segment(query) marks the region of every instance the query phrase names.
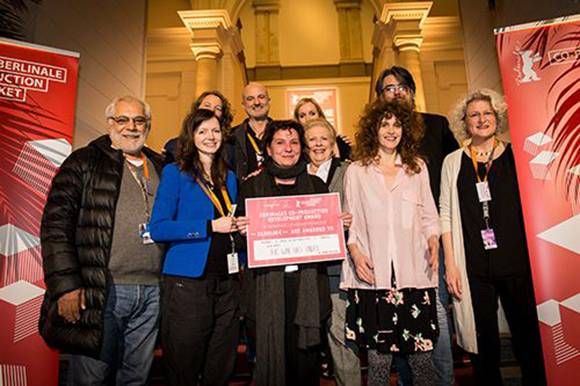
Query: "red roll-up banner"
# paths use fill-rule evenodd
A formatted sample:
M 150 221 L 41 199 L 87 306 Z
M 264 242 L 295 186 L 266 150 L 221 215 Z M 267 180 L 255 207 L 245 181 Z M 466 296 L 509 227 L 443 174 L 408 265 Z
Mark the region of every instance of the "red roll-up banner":
M 43 276 L 39 234 L 40 222 L 49 187 L 53 176 L 63 161 L 71 152 L 77 82 L 79 54 L 71 52 L 0 38 L 0 184 L 0 386 L 58 385 L 58 354 L 47 347 L 38 333 L 37 327 L 40 307 L 45 290 Z
M 580 372 L 580 130 L 580 14 L 553 20 L 497 29 L 495 34 L 504 90 L 508 106 L 510 132 L 514 151 L 531 263 L 545 363 L 549 386 L 577 385 Z

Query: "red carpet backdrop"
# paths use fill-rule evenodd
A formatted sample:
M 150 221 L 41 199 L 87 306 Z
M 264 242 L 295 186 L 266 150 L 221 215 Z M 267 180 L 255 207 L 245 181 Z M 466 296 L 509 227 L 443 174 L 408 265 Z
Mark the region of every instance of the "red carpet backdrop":
M 558 19 L 505 28 L 496 29 L 496 41 L 504 89 L 509 108 L 509 125 L 515 156 L 533 277 L 545 362 L 549 385 L 554 386 L 578 385 L 580 364 L 580 108 L 580 14 Z
M 44 290 L 39 234 L 39 229 L 42 212 L 51 180 L 56 171 L 71 151 L 78 69 L 78 54 L 4 39 L 0 39 L 0 148 L 2 153 L 0 163 L 0 386 L 15 386 L 56 385 L 58 381 L 58 355 L 47 347 L 38 334 L 37 323 Z

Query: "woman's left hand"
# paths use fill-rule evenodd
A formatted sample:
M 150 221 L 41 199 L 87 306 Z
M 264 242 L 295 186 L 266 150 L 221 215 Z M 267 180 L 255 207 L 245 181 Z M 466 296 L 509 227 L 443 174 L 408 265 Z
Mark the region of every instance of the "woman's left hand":
M 439 260 L 439 237 L 435 235 L 432 236 L 428 238 L 428 247 L 430 254 L 430 258 L 429 262 L 432 270 L 435 274 L 436 273 L 438 272 Z
M 339 217 L 342 220 L 344 229 L 347 230 L 349 229 L 352 223 L 352 214 L 348 212 L 342 212 Z
M 347 136 L 343 134 L 340 134 L 338 135 L 347 145 L 352 146 L 353 146 L 353 143 L 351 139 Z
M 240 216 L 235 218 L 236 226 L 240 234 L 245 236 L 247 232 L 247 227 L 249 223 L 249 218 L 244 216 Z

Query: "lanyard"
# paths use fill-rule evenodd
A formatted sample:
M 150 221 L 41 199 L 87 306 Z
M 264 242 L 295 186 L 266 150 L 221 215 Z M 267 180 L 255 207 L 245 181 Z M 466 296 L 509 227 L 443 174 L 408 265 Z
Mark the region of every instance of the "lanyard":
M 150 182 L 148 166 L 146 157 L 141 153 L 141 159 L 143 163 L 143 179 L 140 179 L 137 174 L 136 166 L 127 161 L 128 168 L 132 175 L 139 185 L 141 189 L 143 199 L 145 206 L 145 210 L 146 222 L 148 223 L 151 217 L 150 210 L 149 195 L 151 194 L 150 189 Z
M 225 216 L 231 212 L 232 206 L 231 201 L 229 195 L 225 186 L 221 187 L 221 193 L 223 198 L 226 205 L 227 213 L 222 206 L 218 198 L 213 191 L 213 190 L 208 187 L 207 183 L 200 178 L 196 177 L 196 181 L 202 190 L 208 197 L 218 211 L 222 215 L 220 216 Z
M 471 145 L 469 147 L 471 158 L 475 173 L 478 182 L 477 186 L 483 182 L 487 183 L 488 176 L 493 162 L 493 156 L 495 151 L 499 144 L 499 142 L 494 136 L 493 146 L 488 159 L 485 164 L 486 171 L 483 180 L 480 178 L 479 173 L 477 161 L 477 155 L 475 151 Z M 483 218 L 486 225 L 486 229 L 490 229 L 489 225 L 490 215 L 489 204 L 488 200 L 482 202 L 482 206 Z
M 494 140 L 492 149 L 488 159 L 485 164 L 486 170 L 483 180 L 480 178 L 478 169 L 477 156 L 476 152 L 470 144 L 469 148 L 472 162 L 478 182 L 483 182 L 487 181 L 488 176 L 491 166 L 493 162 L 493 156 L 496 148 L 498 147 L 499 141 L 498 142 L 494 136 Z
M 222 216 L 227 216 L 218 198 L 215 194 L 212 189 L 209 188 L 207 184 L 202 178 L 196 177 L 195 179 L 198 184 L 202 190 L 208 197 L 221 215 Z M 221 187 L 221 193 L 225 203 L 229 215 L 232 211 L 232 204 L 229 195 L 225 186 Z M 230 233 L 229 235 L 231 246 L 231 253 L 233 254 L 235 251 L 235 241 L 233 236 Z
M 257 155 L 261 155 L 262 153 L 256 141 L 253 136 L 250 133 L 248 129 L 246 132 L 247 137 L 251 144 L 254 150 Z

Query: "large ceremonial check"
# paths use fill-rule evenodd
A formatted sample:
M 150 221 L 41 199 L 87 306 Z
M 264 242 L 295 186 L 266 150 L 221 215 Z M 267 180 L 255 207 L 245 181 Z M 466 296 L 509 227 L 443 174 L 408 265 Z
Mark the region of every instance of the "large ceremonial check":
M 338 193 L 256 198 L 246 199 L 246 215 L 250 220 L 247 233 L 248 251 L 248 264 L 249 268 L 294 264 L 299 264 L 342 259 L 346 256 L 345 238 L 342 223 L 339 217 L 341 211 L 340 198 Z

